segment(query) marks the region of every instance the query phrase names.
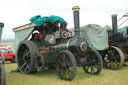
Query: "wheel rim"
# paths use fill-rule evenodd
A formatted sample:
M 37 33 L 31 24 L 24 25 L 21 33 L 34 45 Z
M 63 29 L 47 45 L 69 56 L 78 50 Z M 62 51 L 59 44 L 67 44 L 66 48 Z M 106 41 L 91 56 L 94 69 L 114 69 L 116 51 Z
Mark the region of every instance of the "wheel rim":
M 30 72 L 31 58 L 30 51 L 28 47 L 24 44 L 22 44 L 19 49 L 18 54 L 18 58 L 17 59 L 19 66 L 20 71 L 23 73 L 29 73 Z
M 5 79 L 6 81 L 5 76 L 5 69 L 4 65 L 1 65 L 0 68 L 0 85 L 5 85 Z
M 60 53 L 59 54 L 57 57 L 57 65 L 56 69 L 58 74 L 61 79 L 70 80 L 72 80 L 74 78 L 76 71 L 76 63 L 73 55 L 68 51 L 64 51 Z
M 124 61 L 124 55 L 122 51 L 118 48 L 114 46 L 111 46 L 106 52 L 104 58 L 103 57 L 104 63 L 104 67 L 108 69 L 117 70 L 118 69 L 123 65 Z
M 101 72 L 102 66 L 102 59 L 99 53 L 93 50 L 89 50 L 86 54 L 86 56 L 85 56 L 87 60 L 85 65 L 82 66 L 84 71 L 87 73 L 92 74 L 99 74 Z

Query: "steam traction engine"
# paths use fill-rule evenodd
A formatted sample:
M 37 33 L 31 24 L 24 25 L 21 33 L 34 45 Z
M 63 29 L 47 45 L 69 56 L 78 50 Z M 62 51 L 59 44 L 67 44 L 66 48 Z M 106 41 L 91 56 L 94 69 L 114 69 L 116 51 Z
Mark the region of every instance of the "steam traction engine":
M 77 66 L 82 66 L 83 70 L 87 73 L 94 74 L 98 74 L 101 72 L 102 66 L 102 59 L 99 53 L 96 51 L 90 48 L 89 48 L 88 44 L 85 39 L 81 38 L 80 37 L 79 17 L 79 10 L 80 8 L 76 6 L 77 7 L 73 7 L 74 17 L 75 32 L 75 36 L 72 36 L 72 33 L 66 29 L 66 27 L 67 23 L 58 21 L 54 22 L 47 21 L 40 26 L 37 26 L 31 23 L 17 28 L 15 28 L 12 30 L 16 32 L 14 33 L 22 32 L 21 34 L 23 37 L 23 31 L 32 27 L 33 29 L 30 36 L 32 37 L 30 37 L 25 39 L 20 42 L 17 49 L 17 55 L 16 53 L 18 68 L 22 74 L 28 74 L 36 72 L 46 68 L 46 67 L 50 68 L 51 67 L 56 67 L 56 71 L 58 75 L 61 79 L 68 80 L 72 80 L 74 77 L 76 73 Z
M 124 63 L 124 62 L 128 60 L 128 29 L 127 25 L 123 30 L 124 31 L 119 31 L 123 29 L 118 29 L 117 20 L 117 14 L 113 14 L 112 17 L 112 31 L 111 29 L 108 33 L 109 41 L 109 45 L 112 46 L 117 46 L 113 48 L 109 48 L 109 49 L 105 51 L 105 56 L 103 57 L 104 65 L 106 68 L 115 70 L 120 68 Z M 121 18 L 128 16 L 128 15 L 123 15 L 123 17 Z M 118 52 L 116 52 L 114 48 L 116 48 Z M 125 32 L 125 36 L 124 34 Z
M 6 81 L 5 74 L 5 66 L 4 61 L 4 57 L 1 53 L 0 61 L 1 59 L 0 66 L 0 85 L 5 85 L 5 79 Z M 1 23 L 0 21 L 0 43 L 1 41 L 2 29 L 4 27 L 4 23 Z

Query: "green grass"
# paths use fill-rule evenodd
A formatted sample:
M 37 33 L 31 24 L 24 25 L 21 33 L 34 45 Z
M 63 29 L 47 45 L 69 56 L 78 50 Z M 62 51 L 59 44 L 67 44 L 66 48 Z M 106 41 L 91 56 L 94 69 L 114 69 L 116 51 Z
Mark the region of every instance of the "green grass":
M 128 66 L 124 66 L 119 70 L 114 71 L 112 70 L 103 69 L 100 75 L 92 75 L 82 72 L 84 71 L 80 68 L 81 67 L 77 68 L 77 73 L 73 81 L 70 81 L 60 80 L 55 70 L 44 70 L 43 72 L 39 72 L 34 74 L 29 75 L 25 75 L 20 73 L 10 73 L 11 70 L 16 68 L 18 66 L 15 64 L 13 64 L 9 62 L 6 62 L 6 85 L 128 85 Z

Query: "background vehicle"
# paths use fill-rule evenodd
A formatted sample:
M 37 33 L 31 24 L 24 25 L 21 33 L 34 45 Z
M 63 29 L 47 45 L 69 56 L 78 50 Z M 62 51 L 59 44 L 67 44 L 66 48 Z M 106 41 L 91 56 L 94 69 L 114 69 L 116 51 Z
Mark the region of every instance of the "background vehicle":
M 119 27 L 128 20 L 128 13 L 124 14 L 119 20 L 117 20 L 117 14 L 113 14 L 112 17 L 112 31 L 111 29 L 108 33 L 109 41 L 109 45 L 114 46 L 115 46 L 121 49 L 122 53 L 120 54 L 125 56 L 124 57 L 120 56 L 114 56 L 118 53 L 114 52 L 115 51 L 111 49 L 111 54 L 115 55 L 113 56 L 109 55 L 110 53 L 110 51 L 106 51 L 108 52 L 104 53 L 110 56 L 106 57 L 108 63 L 106 63 L 107 67 L 108 68 L 113 69 L 111 68 L 115 68 L 115 66 L 118 66 L 119 68 L 126 62 L 124 61 L 128 61 L 128 25 L 124 26 L 125 27 L 119 28 Z M 120 21 L 122 19 L 124 18 L 125 19 L 120 25 L 119 22 L 117 21 Z M 114 65 L 108 65 L 111 61 Z M 106 62 L 105 58 L 104 61 Z M 122 64 L 121 66 L 119 65 Z
M 115 70 L 119 69 L 119 68 L 125 63 L 123 62 L 128 60 L 128 26 L 123 27 L 122 29 L 117 29 L 119 28 L 117 24 L 117 14 L 113 14 L 112 17 L 112 28 L 109 26 L 102 27 L 98 25 L 92 24 L 85 26 L 81 27 L 81 37 L 82 37 L 86 39 L 89 44 L 90 42 L 90 46 L 100 52 L 101 55 L 103 59 L 103 63 L 104 67 L 108 69 Z M 124 15 L 119 20 L 123 18 L 124 17 L 128 17 L 128 13 L 127 13 Z M 124 22 L 119 25 L 119 26 L 121 25 L 128 20 L 127 18 Z
M 1 48 L 0 46 L 0 58 L 3 52 L 3 55 L 5 59 L 5 61 L 12 61 L 10 62 L 15 63 L 16 61 L 16 56 L 15 58 L 16 55 L 17 54 L 8 49 L 4 48 Z

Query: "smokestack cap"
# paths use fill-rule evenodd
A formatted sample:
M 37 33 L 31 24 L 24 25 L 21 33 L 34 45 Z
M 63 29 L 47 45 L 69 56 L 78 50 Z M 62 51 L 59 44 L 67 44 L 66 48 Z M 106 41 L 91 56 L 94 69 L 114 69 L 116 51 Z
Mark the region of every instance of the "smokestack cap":
M 119 16 L 117 14 L 113 14 L 110 16 Z
M 79 6 L 76 6 L 72 7 L 72 10 L 75 11 L 79 11 L 80 9 L 80 7 Z
M 4 23 L 0 22 L 0 26 L 3 27 L 4 27 Z

